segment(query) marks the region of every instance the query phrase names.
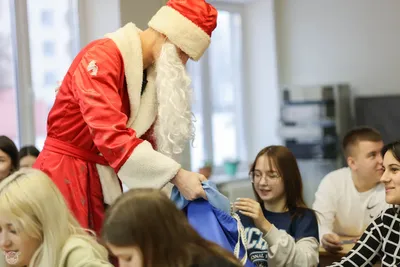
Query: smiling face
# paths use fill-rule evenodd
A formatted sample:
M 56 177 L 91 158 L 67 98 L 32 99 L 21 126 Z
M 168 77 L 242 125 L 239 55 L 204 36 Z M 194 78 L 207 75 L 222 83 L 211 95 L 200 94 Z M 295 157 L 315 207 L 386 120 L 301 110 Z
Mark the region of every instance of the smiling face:
M 284 185 L 283 180 L 276 167 L 272 160 L 269 159 L 267 155 L 263 155 L 257 159 L 253 173 L 253 180 L 254 188 L 257 194 L 263 202 L 276 202 L 285 201 L 285 189 Z
M 108 247 L 114 255 L 118 258 L 120 267 L 143 267 L 143 257 L 141 252 L 140 249 L 134 246 L 121 247 L 115 246 L 109 243 L 107 245 Z
M 359 141 L 357 145 L 354 145 L 351 156 L 348 159 L 349 167 L 360 177 L 369 181 L 378 183 L 381 176 L 383 172 L 382 169 L 382 160 L 381 151 L 384 145 L 382 141 L 377 142 L 369 141 Z
M 19 267 L 28 266 L 34 254 L 39 247 L 41 243 L 40 241 L 31 237 L 25 232 L 19 229 L 14 225 L 6 214 L 0 214 L 0 248 L 5 257 L 7 263 L 11 266 L 15 267 Z
M 385 185 L 386 193 L 385 198 L 387 203 L 396 205 L 400 205 L 400 162 L 394 157 L 393 152 L 390 150 L 385 153 L 383 161 L 384 168 L 384 172 L 380 180 Z

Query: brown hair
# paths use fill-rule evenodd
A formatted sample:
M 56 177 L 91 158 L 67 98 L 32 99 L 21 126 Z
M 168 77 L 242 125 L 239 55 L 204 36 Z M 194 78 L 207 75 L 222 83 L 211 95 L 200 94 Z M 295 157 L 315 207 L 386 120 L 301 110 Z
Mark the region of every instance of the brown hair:
M 11 167 L 11 172 L 10 174 L 18 170 L 19 168 L 19 153 L 17 148 L 15 144 L 11 139 L 6 136 L 2 135 L 1 137 L 0 135 L 0 150 L 1 150 L 10 157 L 11 161 L 12 169 Z
M 21 158 L 28 156 L 32 156 L 36 158 L 39 156 L 40 152 L 35 146 L 31 145 L 27 146 L 25 146 L 20 149 L 19 154 L 19 159 L 23 159 Z
M 268 146 L 261 150 L 257 155 L 252 165 L 250 170 L 250 174 L 254 172 L 257 161 L 261 156 L 267 156 L 270 164 L 273 163 L 275 165 L 280 176 L 283 180 L 286 197 L 286 207 L 294 216 L 301 215 L 303 210 L 307 209 L 307 205 L 305 203 L 303 195 L 303 187 L 301 175 L 298 166 L 296 159 L 292 152 L 288 148 L 284 146 Z M 253 183 L 253 188 L 257 201 L 263 206 L 263 202 L 256 192 Z
M 400 162 L 400 141 L 397 141 L 390 143 L 384 146 L 381 151 L 382 159 L 388 151 L 390 151 L 395 159 L 399 162 Z
M 105 220 L 102 232 L 104 241 L 116 246 L 136 246 L 142 251 L 144 266 L 153 267 L 185 267 L 206 261 L 213 257 L 224 259 L 238 267 L 242 266 L 235 256 L 217 245 L 202 238 L 190 225 L 183 211 L 179 210 L 171 200 L 163 193 L 155 189 L 132 189 L 119 197 L 115 202 L 106 212 Z
M 342 144 L 343 154 L 344 152 L 345 157 L 348 157 L 351 153 L 351 148 L 358 144 L 358 142 L 363 141 L 379 142 L 382 141 L 382 137 L 378 130 L 377 130 L 373 128 L 364 126 L 362 126 L 354 128 L 347 132 L 343 139 Z
M 385 145 L 382 149 L 381 152 L 382 158 L 384 158 L 384 157 L 387 152 L 391 152 L 396 161 L 400 162 L 400 140 Z M 393 205 L 392 207 L 394 212 L 397 213 L 399 213 L 399 209 L 395 207 L 398 205 Z

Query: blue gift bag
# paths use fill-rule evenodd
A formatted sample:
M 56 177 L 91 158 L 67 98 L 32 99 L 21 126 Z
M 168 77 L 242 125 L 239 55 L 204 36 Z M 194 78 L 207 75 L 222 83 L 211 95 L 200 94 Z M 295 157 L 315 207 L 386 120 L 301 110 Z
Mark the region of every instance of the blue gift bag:
M 208 180 L 201 183 L 205 192 L 208 200 L 211 205 L 216 208 L 226 212 L 226 213 L 230 214 L 231 208 L 229 199 L 218 191 L 217 186 L 212 182 Z M 187 200 L 180 194 L 180 193 L 178 189 L 174 186 L 172 190 L 171 196 L 171 200 L 175 202 L 175 203 L 179 209 L 183 209 L 191 202 Z
M 247 259 L 247 241 L 246 241 L 244 229 L 237 214 L 226 211 L 226 206 L 228 205 L 230 211 L 230 203 L 228 199 L 219 192 L 217 190 L 215 186 L 207 184 L 207 187 L 203 184 L 208 200 L 200 199 L 193 201 L 185 201 L 183 206 L 182 197 L 175 187 L 171 198 L 180 208 L 184 207 L 188 220 L 191 225 L 202 237 L 219 245 L 227 250 L 232 252 L 242 263 L 246 267 L 254 267 L 254 265 L 251 261 Z M 214 203 L 220 207 L 218 209 L 210 203 Z

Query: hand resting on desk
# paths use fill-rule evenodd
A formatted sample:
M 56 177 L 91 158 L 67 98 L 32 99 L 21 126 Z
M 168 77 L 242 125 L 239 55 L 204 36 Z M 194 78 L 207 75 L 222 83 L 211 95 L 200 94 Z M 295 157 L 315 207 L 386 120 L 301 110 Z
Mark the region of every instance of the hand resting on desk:
M 337 234 L 333 233 L 331 233 L 323 235 L 321 242 L 324 249 L 328 252 L 333 253 L 337 253 L 342 250 L 343 250 L 343 247 L 340 238 Z

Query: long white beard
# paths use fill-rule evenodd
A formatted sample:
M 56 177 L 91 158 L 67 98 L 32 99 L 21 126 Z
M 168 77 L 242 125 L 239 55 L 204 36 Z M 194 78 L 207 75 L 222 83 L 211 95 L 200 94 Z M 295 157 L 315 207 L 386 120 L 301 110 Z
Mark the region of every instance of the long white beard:
M 193 121 L 193 115 L 191 109 L 192 93 L 191 84 L 191 80 L 177 52 L 175 45 L 167 41 L 162 48 L 160 56 L 156 62 L 156 73 L 157 71 L 156 81 L 158 104 L 158 116 L 155 128 L 155 133 L 158 151 L 169 156 L 179 155 L 183 151 L 185 146 L 188 141 L 193 140 L 195 131 Z

